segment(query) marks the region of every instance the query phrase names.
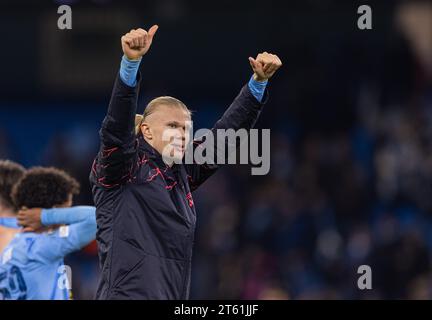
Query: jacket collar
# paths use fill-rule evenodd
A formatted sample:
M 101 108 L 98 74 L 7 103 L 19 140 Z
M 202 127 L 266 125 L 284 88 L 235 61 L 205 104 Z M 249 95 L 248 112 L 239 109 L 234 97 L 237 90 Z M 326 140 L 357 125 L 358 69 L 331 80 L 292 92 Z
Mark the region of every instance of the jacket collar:
M 164 170 L 168 167 L 163 160 L 162 155 L 155 149 L 145 140 L 141 134 L 139 134 L 137 138 L 138 144 L 138 148 L 139 150 L 144 152 L 147 157 L 155 162 L 160 169 L 164 169 Z
M 155 149 L 145 140 L 141 134 L 137 137 L 138 143 L 138 148 L 139 150 L 144 152 L 148 158 L 155 162 L 155 163 L 159 168 L 165 172 L 169 171 L 173 173 L 175 173 L 180 169 L 179 164 L 174 163 L 170 168 L 165 162 L 164 162 L 161 154 Z

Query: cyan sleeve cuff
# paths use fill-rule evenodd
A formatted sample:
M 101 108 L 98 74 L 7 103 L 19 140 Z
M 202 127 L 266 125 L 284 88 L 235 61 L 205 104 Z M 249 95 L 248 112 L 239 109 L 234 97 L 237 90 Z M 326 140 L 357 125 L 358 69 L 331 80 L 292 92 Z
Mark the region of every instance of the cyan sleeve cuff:
M 52 212 L 50 215 L 50 211 L 52 211 L 52 209 L 42 209 L 41 216 L 41 224 L 45 226 L 51 225 L 52 223 Z
M 140 61 L 141 63 L 141 58 L 138 60 L 130 60 L 126 58 L 127 57 L 123 55 L 121 62 L 120 69 L 120 77 L 123 82 L 127 85 L 131 87 L 135 87 L 137 82 L 137 74 L 139 69 Z
M 249 81 L 248 86 L 253 96 L 260 102 L 262 101 L 265 91 L 268 81 L 268 80 L 261 82 L 254 79 L 253 74 Z

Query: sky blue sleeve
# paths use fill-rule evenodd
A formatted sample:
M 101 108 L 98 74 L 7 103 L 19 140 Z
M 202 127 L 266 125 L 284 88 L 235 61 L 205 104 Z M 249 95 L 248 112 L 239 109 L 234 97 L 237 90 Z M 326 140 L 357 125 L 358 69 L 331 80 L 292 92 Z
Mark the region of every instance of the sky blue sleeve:
M 136 60 L 130 60 L 128 59 L 123 55 L 121 62 L 120 69 L 120 77 L 123 82 L 127 85 L 131 87 L 135 87 L 136 85 L 136 80 L 139 67 L 141 60 L 142 59 Z
M 72 224 L 81 222 L 87 219 L 95 218 L 95 207 L 89 206 L 74 206 L 76 207 L 43 209 L 41 216 L 41 223 L 46 226 L 60 224 Z
M 258 81 L 256 81 L 252 74 L 252 76 L 249 81 L 248 86 L 253 96 L 260 102 L 261 102 L 268 82 L 267 80 L 262 82 Z
M 50 261 L 60 259 L 69 254 L 80 249 L 95 239 L 97 228 L 95 214 L 95 207 L 87 206 L 75 206 L 77 207 L 65 208 L 43 209 L 41 219 L 44 225 L 63 224 L 52 233 L 46 233 L 37 239 L 35 244 L 32 249 L 39 257 Z
M 12 217 L 0 217 L 0 225 L 9 228 L 19 229 L 22 228 L 18 225 L 17 220 L 16 218 Z

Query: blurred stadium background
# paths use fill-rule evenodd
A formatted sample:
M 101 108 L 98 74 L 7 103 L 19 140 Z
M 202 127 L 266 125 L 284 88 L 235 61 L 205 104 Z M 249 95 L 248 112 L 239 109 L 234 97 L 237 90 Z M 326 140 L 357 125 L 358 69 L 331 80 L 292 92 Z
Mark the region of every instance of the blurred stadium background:
M 266 176 L 251 176 L 248 166 L 229 167 L 220 171 L 194 194 L 198 214 L 191 299 L 409 299 L 432 298 L 432 189 L 432 1 L 346 1 L 324 0 L 290 1 L 200 1 L 170 0 L 146 1 L 24 1 L 2 0 L 0 4 L 1 63 L 0 92 L 0 158 L 9 158 L 26 166 L 51 165 L 65 169 L 81 181 L 82 191 L 74 204 L 92 204 L 88 178 L 91 163 L 98 147 L 98 129 L 106 110 L 114 77 L 118 70 L 121 54 L 119 37 L 133 27 L 148 27 L 157 22 L 160 27 L 150 52 L 143 60 L 140 112 L 152 97 L 167 94 L 177 97 L 195 111 L 195 129 L 212 125 L 251 74 L 247 58 L 265 50 L 279 55 L 285 64 L 269 85 L 271 98 L 257 126 L 271 129 L 271 172 Z M 94 243 L 66 260 L 73 270 L 74 299 L 93 299 L 98 275 L 97 249 Z M 57 30 L 57 7 L 62 3 L 71 4 L 73 11 L 73 30 Z M 357 28 L 357 7 L 363 4 L 371 5 L 373 12 L 373 30 L 362 31 Z M 363 264 L 371 265 L 373 275 L 373 290 L 360 291 L 357 287 L 357 267 Z

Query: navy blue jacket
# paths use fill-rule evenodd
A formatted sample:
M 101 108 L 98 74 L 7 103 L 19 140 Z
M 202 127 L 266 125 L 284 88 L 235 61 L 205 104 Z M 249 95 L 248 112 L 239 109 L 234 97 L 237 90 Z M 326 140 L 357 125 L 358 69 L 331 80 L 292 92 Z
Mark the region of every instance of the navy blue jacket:
M 136 112 L 139 81 L 135 87 L 128 87 L 117 75 L 107 114 L 103 121 L 100 131 L 101 147 L 93 163 L 90 176 L 98 226 L 97 237 L 101 274 L 96 299 L 188 299 L 189 295 L 192 252 L 196 219 L 195 207 L 191 193 L 217 170 L 218 165 L 176 164 L 169 168 L 163 161 L 161 155 L 144 140 L 140 133 L 137 137 L 134 132 L 134 121 Z M 213 129 L 227 129 L 252 128 L 258 117 L 262 104 L 251 93 L 246 84 L 221 119 L 217 121 Z M 267 99 L 267 90 L 262 101 Z M 199 145 L 202 139 L 193 145 Z

